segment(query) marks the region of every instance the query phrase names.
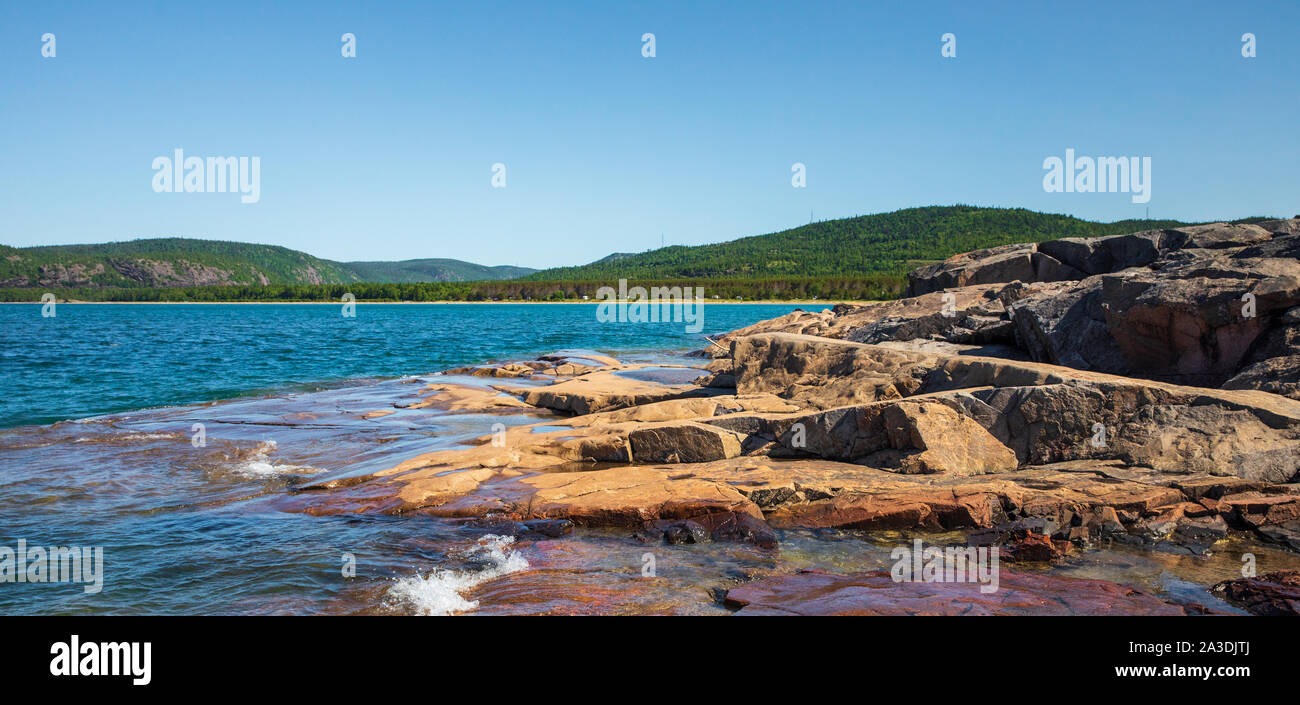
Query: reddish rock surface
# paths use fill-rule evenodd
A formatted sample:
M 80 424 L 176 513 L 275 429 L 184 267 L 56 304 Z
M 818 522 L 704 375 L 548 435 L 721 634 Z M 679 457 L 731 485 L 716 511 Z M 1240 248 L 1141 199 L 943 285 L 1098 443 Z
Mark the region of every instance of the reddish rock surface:
M 1186 615 L 1190 610 L 1140 591 L 1107 581 L 1070 578 L 1002 570 L 997 591 L 988 594 L 981 592 L 979 583 L 944 583 L 896 582 L 884 571 L 848 575 L 808 572 L 766 578 L 728 590 L 725 604 L 739 609 L 739 615 L 1071 615 Z
M 1269 616 L 1300 616 L 1300 571 L 1291 570 L 1271 573 L 1256 577 L 1231 580 L 1216 584 L 1210 591 L 1254 614 Z

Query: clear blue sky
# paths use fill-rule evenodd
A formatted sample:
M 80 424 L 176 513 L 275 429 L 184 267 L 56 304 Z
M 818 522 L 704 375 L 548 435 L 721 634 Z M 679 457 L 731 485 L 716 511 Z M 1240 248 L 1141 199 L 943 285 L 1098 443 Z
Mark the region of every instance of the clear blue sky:
M 933 204 L 1012 206 L 1111 220 L 1145 215 L 1127 194 L 1045 193 L 1042 160 L 1072 147 L 1081 155 L 1150 156 L 1153 160 L 1151 216 L 1196 220 L 1300 214 L 1300 2 L 673 2 L 205 3 L 177 2 L 6 2 L 0 5 L 0 242 L 18 246 L 181 236 L 278 244 L 338 260 L 451 257 L 489 264 L 563 265 L 660 245 L 717 242 L 823 219 Z M 261 202 L 246 205 L 230 194 L 157 194 L 151 189 L 151 161 L 179 147 L 192 156 L 260 156 Z M 507 189 L 491 188 L 491 164 L 507 164 Z M 790 187 L 794 162 L 807 164 L 807 189 Z M 957 35 L 957 58 L 940 57 L 940 36 Z M 1241 34 L 1257 35 L 1257 58 L 1241 57 Z M 357 59 L 342 58 L 340 35 L 357 36 Z M 57 57 L 41 58 L 41 34 L 55 33 Z M 656 33 L 656 58 L 641 57 L 641 35 Z

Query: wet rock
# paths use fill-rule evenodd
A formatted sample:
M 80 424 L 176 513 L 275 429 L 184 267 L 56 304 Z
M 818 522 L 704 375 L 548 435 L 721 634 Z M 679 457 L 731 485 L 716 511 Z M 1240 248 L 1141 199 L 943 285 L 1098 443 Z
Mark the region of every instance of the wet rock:
M 1054 562 L 1063 560 L 1070 550 L 1069 540 L 1052 537 L 1061 531 L 1055 518 L 1043 517 L 1030 517 L 974 532 L 968 536 L 968 544 L 974 547 L 998 547 L 1000 560 L 1006 562 Z
M 681 400 L 569 419 L 570 426 L 554 430 L 555 420 L 476 438 L 472 446 L 421 454 L 386 470 L 294 494 L 291 510 L 325 513 L 352 512 L 422 513 L 455 518 L 503 517 L 511 521 L 564 520 L 578 526 L 639 527 L 653 521 L 691 521 L 708 528 L 710 537 L 775 546 L 773 528 L 934 530 L 979 529 L 1024 519 L 1054 523 L 1053 539 L 1087 543 L 1154 521 L 1153 541 L 1206 541 L 1223 531 L 1219 519 L 1258 531 L 1292 521 L 1300 486 L 1271 484 L 1294 476 L 1294 428 L 1300 420 L 1298 402 L 1267 393 L 1192 389 L 1116 378 L 1034 363 L 921 353 L 829 340 L 768 333 L 734 342 L 742 382 L 764 391 Z M 784 411 L 796 405 L 773 394 L 856 394 L 883 377 L 908 395 L 816 411 Z M 801 452 L 798 460 L 734 455 L 739 436 L 763 442 L 753 453 Z M 1111 426 L 1105 450 L 1086 443 L 1094 417 Z M 635 444 L 662 450 L 664 461 L 644 460 L 631 448 Z M 609 467 L 584 462 L 597 457 L 646 464 Z M 685 421 L 642 421 L 678 414 L 715 414 Z M 860 461 L 854 464 L 811 457 L 813 451 Z M 805 424 L 806 444 L 794 443 L 794 423 Z M 1227 477 L 1231 471 L 1259 477 Z
M 1050 536 L 1060 528 L 1056 519 L 1047 517 L 1026 517 L 1012 522 L 1008 522 L 970 533 L 967 538 L 969 546 L 989 546 L 998 545 L 1030 534 L 1046 536 Z
M 727 541 L 751 543 L 765 549 L 775 549 L 778 545 L 778 536 L 765 521 L 750 514 L 733 512 L 702 515 L 697 520 L 708 528 L 711 538 L 716 541 Z
M 1050 537 L 1037 534 L 1027 534 L 1000 547 L 1000 560 L 1010 563 L 1039 562 L 1058 562 L 1064 560 L 1070 549 L 1069 541 L 1056 540 Z
M 1257 529 L 1257 533 L 1266 540 L 1280 544 L 1294 551 L 1300 551 L 1300 521 L 1291 521 L 1278 524 L 1262 526 Z
M 644 542 L 662 539 L 665 543 L 677 545 L 703 543 L 709 541 L 721 541 L 751 543 L 763 548 L 777 548 L 778 542 L 776 534 L 763 520 L 746 513 L 728 512 L 703 513 L 689 520 L 660 520 L 646 523 L 633 537 Z
M 487 531 L 492 534 L 512 536 L 527 539 L 536 539 L 557 538 L 571 533 L 574 525 L 569 520 L 539 520 L 517 521 L 501 517 L 485 517 L 472 520 L 471 524 Z
M 843 575 L 815 572 L 803 572 L 766 578 L 728 590 L 724 603 L 744 615 L 1068 615 L 1095 614 L 1126 615 L 1186 615 L 1188 609 L 1132 588 L 1110 582 L 1001 570 L 997 590 L 989 593 L 981 592 L 979 583 L 896 582 L 884 571 Z
M 572 532 L 574 523 L 566 519 L 556 520 L 530 520 L 522 523 L 526 535 L 533 535 L 551 538 L 558 538 Z
M 1269 616 L 1300 616 L 1300 571 L 1289 570 L 1276 572 L 1250 578 L 1243 578 L 1221 582 L 1211 588 L 1211 592 L 1231 602 L 1256 615 Z
M 695 544 L 704 543 L 710 540 L 710 531 L 699 523 L 689 520 L 672 521 L 668 520 L 660 520 L 646 523 L 641 530 L 635 533 L 634 537 L 643 542 L 661 540 L 665 543 L 672 545 Z
M 1209 546 L 1220 540 L 1227 539 L 1229 527 L 1222 517 L 1215 515 L 1209 516 L 1195 517 L 1187 516 L 1178 522 L 1174 534 L 1181 542 L 1197 545 Z

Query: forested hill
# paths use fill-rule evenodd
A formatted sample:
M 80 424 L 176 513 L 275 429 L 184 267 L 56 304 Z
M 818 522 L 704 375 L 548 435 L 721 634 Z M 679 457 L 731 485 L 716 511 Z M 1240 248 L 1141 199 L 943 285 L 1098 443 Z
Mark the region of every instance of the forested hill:
M 493 280 L 508 280 L 517 278 L 538 271 L 532 268 L 505 265 L 497 266 L 486 266 L 453 259 L 415 259 L 392 262 L 347 262 L 342 264 L 365 282 L 386 283 L 444 282 Z
M 607 258 L 586 265 L 548 269 L 529 275 L 525 280 L 595 280 L 675 278 L 707 278 L 838 277 L 871 274 L 901 274 L 925 262 L 943 259 L 954 254 L 1007 243 L 1041 241 L 1065 237 L 1088 237 L 1186 225 L 1172 220 L 1132 220 L 1103 223 L 1021 209 L 987 208 L 964 206 L 934 206 L 818 222 L 770 234 L 747 237 L 719 244 L 668 247 L 643 253 Z
M 339 284 L 358 282 L 404 283 L 510 279 L 536 270 L 516 267 L 490 267 L 449 259 L 425 259 L 400 262 L 334 262 L 280 246 L 181 238 L 159 238 L 100 244 L 49 246 L 19 248 L 0 246 L 0 287 L 25 288 L 154 288 L 159 287 L 293 285 Z

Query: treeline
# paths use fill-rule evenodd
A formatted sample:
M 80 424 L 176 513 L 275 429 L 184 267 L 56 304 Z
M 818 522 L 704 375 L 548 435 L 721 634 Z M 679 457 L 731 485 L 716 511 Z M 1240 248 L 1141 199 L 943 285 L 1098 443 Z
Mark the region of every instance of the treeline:
M 26 288 L 0 288 L 0 302 L 37 302 L 45 292 L 52 293 L 60 301 L 159 302 L 338 302 L 349 292 L 359 301 L 384 302 L 412 301 L 419 302 L 560 301 L 596 300 L 601 286 L 617 289 L 618 281 L 535 281 L 507 280 L 479 282 L 368 283 L 305 285 L 170 287 L 149 288 L 101 287 L 38 289 Z M 880 300 L 900 297 L 905 287 L 905 278 L 893 275 L 869 275 L 852 277 L 674 279 L 663 280 L 645 279 L 629 280 L 628 286 L 702 287 L 705 300 Z

